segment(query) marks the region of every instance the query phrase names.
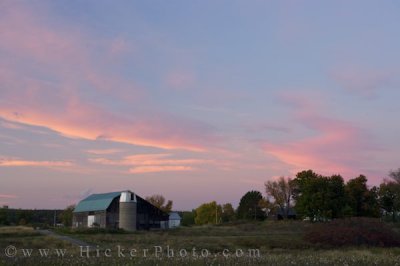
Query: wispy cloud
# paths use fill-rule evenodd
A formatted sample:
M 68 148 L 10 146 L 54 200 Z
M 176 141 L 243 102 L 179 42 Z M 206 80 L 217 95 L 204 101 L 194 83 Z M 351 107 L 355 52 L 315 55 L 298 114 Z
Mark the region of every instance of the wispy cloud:
M 353 65 L 344 65 L 346 66 L 336 67 L 331 71 L 331 77 L 342 87 L 347 90 L 358 94 L 362 96 L 369 97 L 375 96 L 380 90 L 386 89 L 396 84 L 400 84 L 400 80 L 398 78 L 400 72 L 393 69 L 383 68 L 377 68 Z
M 0 199 L 14 199 L 19 197 L 17 195 L 9 194 L 0 194 Z
M 128 99 L 130 104 L 143 100 L 144 90 L 137 86 L 134 81 L 113 72 L 106 72 L 100 66 L 98 57 L 93 55 L 91 48 L 96 47 L 97 43 L 78 30 L 72 28 L 57 30 L 41 22 L 38 15 L 23 7 L 17 5 L 12 8 L 6 8 L 0 19 L 0 32 L 4 39 L 0 44 L 0 49 L 10 56 L 0 62 L 0 79 L 1 83 L 0 98 L 0 116 L 9 121 L 49 128 L 66 136 L 92 140 L 101 139 L 138 145 L 156 147 L 166 149 L 184 149 L 201 151 L 221 140 L 214 133 L 214 129 L 206 123 L 162 112 L 136 110 L 128 113 L 114 110 L 110 106 L 93 103 L 81 96 L 87 93 L 95 93 L 123 102 Z M 122 40 L 109 40 L 108 47 L 111 53 L 118 53 L 125 49 L 127 44 Z M 31 66 L 17 63 L 22 60 L 24 62 L 36 62 Z M 11 61 L 13 55 L 20 59 Z M 30 66 L 36 71 L 26 71 Z
M 306 169 L 313 169 L 322 173 L 338 173 L 350 175 L 357 174 L 357 169 L 361 169 L 363 164 L 367 164 L 369 152 L 379 149 L 374 145 L 374 139 L 363 128 L 356 126 L 353 122 L 328 117 L 325 110 L 317 107 L 311 103 L 307 103 L 307 100 L 293 97 L 297 101 L 291 102 L 294 108 L 293 113 L 293 120 L 301 127 L 310 131 L 311 133 L 300 139 L 286 141 L 277 143 L 269 142 L 264 143 L 263 147 L 266 152 L 274 156 L 290 166 L 293 173 Z
M 134 167 L 129 169 L 129 173 L 137 174 L 140 173 L 149 173 L 160 172 L 179 171 L 190 171 L 194 170 L 193 167 L 187 166 L 168 166 L 164 165 L 162 166 L 142 166 Z
M 205 164 L 209 162 L 208 160 L 194 159 L 181 159 L 171 158 L 172 154 L 139 154 L 135 155 L 127 156 L 119 160 L 113 160 L 105 158 L 93 158 L 89 159 L 91 162 L 105 165 L 122 166 L 132 166 L 129 170 L 130 173 L 144 173 L 151 172 L 174 171 L 186 171 L 195 170 L 194 165 L 200 165 Z
M 66 161 L 34 161 L 24 160 L 14 159 L 0 158 L 0 167 L 46 167 L 50 168 L 55 167 L 70 167 L 74 165 L 72 162 Z
M 105 155 L 114 154 L 122 152 L 122 150 L 120 149 L 95 149 L 91 150 L 87 150 L 86 152 L 90 154 L 97 155 Z

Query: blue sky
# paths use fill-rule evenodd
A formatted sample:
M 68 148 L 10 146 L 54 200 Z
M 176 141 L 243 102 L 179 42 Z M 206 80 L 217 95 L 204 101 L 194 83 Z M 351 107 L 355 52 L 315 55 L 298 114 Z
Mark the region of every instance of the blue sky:
M 299 170 L 312 169 L 321 174 L 341 174 L 347 180 L 361 174 L 367 175 L 370 185 L 377 185 L 386 177 L 389 170 L 398 168 L 400 127 L 397 122 L 400 77 L 400 15 L 400 4 L 394 1 L 65 1 L 3 1 L 0 5 L 0 139 L 0 204 L 26 208 L 63 208 L 89 194 L 129 188 L 142 196 L 158 193 L 174 201 L 175 209 L 190 209 L 211 200 L 236 204 L 245 192 L 255 189 L 264 192 L 263 182 L 282 175 L 293 177 Z

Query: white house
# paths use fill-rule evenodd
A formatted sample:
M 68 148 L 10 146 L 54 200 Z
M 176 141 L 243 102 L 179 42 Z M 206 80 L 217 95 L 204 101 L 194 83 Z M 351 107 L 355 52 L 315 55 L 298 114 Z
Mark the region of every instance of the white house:
M 181 218 L 179 214 L 176 212 L 171 212 L 169 215 L 169 228 L 172 228 L 179 227 L 181 222 Z

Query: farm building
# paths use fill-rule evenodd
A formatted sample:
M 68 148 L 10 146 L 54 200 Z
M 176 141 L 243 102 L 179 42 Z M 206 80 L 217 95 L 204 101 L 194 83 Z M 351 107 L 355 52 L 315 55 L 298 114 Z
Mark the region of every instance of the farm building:
M 172 228 L 179 227 L 181 222 L 181 218 L 179 214 L 176 212 L 171 212 L 169 215 L 169 228 Z
M 130 191 L 122 191 L 120 192 L 115 192 L 99 194 L 92 194 L 78 203 L 73 212 L 73 227 L 83 227 L 118 228 L 124 229 L 130 231 L 158 228 L 168 228 L 169 215 L 134 193 Z

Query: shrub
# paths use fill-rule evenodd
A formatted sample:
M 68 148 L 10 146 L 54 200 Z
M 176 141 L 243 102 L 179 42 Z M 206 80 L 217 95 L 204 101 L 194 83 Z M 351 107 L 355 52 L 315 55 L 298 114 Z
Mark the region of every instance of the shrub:
M 109 234 L 127 234 L 128 232 L 122 229 L 112 228 L 100 228 L 96 227 L 90 228 L 74 228 L 63 227 L 59 228 L 56 228 L 53 230 L 61 234 Z
M 348 219 L 339 219 L 325 223 L 316 224 L 311 227 L 305 235 L 305 240 L 314 243 L 320 244 L 323 246 L 335 247 L 346 246 L 374 246 L 387 247 L 400 246 L 400 236 L 387 225 L 378 219 L 370 218 L 355 217 Z

